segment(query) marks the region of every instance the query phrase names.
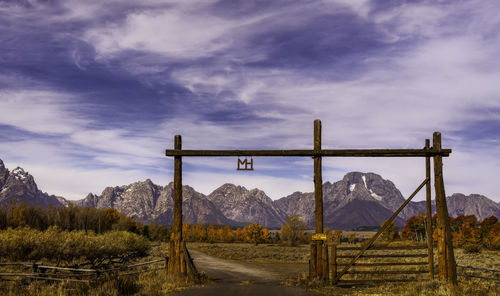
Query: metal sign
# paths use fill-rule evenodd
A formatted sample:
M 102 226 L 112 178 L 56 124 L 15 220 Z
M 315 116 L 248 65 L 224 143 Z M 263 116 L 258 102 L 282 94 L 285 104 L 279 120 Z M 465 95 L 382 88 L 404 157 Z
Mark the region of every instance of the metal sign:
M 243 160 L 242 160 L 238 158 L 237 166 L 237 170 L 253 170 L 253 160 L 251 157 L 250 161 L 246 158 Z
M 312 240 L 315 241 L 326 241 L 327 239 L 327 235 L 324 233 L 317 233 L 312 235 Z

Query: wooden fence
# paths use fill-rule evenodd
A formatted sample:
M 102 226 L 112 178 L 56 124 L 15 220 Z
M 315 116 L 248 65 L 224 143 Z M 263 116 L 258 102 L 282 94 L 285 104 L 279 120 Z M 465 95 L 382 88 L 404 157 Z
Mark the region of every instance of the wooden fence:
M 500 270 L 491 269 L 485 268 L 472 267 L 472 266 L 457 265 L 457 275 L 462 277 L 469 278 L 477 278 L 486 280 L 490 280 L 497 281 L 497 283 L 500 283 Z
M 332 275 L 332 282 L 339 284 L 352 284 L 384 282 L 410 281 L 429 279 L 428 247 L 427 244 L 415 244 L 413 245 L 389 246 L 383 246 L 373 245 L 366 250 L 352 266 L 349 270 L 342 274 L 337 271 L 343 269 L 351 263 L 352 259 L 356 257 L 363 248 L 363 246 L 335 245 L 331 246 L 330 268 Z M 337 278 L 342 275 L 342 278 Z
M 0 281 L 16 281 L 24 279 L 31 280 L 60 281 L 73 282 L 90 283 L 95 282 L 108 275 L 120 276 L 131 275 L 158 270 L 166 269 L 168 264 L 168 259 L 161 259 L 145 262 L 143 262 L 105 269 L 96 269 L 74 268 L 63 267 L 44 265 L 40 263 L 14 262 L 8 262 L 0 263 L 0 266 L 13 266 L 18 271 L 0 273 Z

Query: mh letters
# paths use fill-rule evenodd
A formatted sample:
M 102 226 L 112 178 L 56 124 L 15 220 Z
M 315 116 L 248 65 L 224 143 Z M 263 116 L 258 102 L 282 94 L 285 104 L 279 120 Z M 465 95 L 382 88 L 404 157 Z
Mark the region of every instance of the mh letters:
M 237 170 L 253 170 L 253 160 L 252 158 L 249 162 L 246 158 L 244 160 L 240 160 L 238 157 L 237 168 Z

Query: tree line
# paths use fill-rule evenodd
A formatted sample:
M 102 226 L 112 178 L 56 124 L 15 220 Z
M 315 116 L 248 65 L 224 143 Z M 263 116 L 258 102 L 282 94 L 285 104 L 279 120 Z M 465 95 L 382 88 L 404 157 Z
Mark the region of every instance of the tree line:
M 454 245 L 462 247 L 467 251 L 473 252 L 477 252 L 483 247 L 493 249 L 500 250 L 500 223 L 497 217 L 492 216 L 479 221 L 475 215 L 461 215 L 455 218 L 450 217 L 450 224 L 452 235 Z M 425 241 L 426 237 L 426 215 L 420 214 L 408 219 L 406 224 L 402 230 L 402 236 L 406 239 L 418 241 Z M 432 225 L 433 239 L 437 240 L 437 215 L 432 216 Z
M 67 206 L 49 207 L 45 208 L 41 206 L 33 206 L 26 203 L 21 203 L 11 202 L 0 206 L 0 230 L 11 228 L 27 227 L 41 231 L 46 231 L 50 226 L 55 226 L 59 229 L 65 231 L 84 231 L 85 233 L 92 232 L 97 234 L 101 234 L 111 231 L 126 231 L 145 236 L 151 240 L 168 241 L 171 231 L 169 227 L 155 223 L 146 225 L 111 208 L 105 208 L 99 209 L 91 207 L 82 207 L 71 204 Z
M 271 234 L 268 229 L 257 223 L 254 222 L 244 227 L 233 229 L 230 225 L 201 224 L 201 223 L 192 225 L 187 223 L 183 223 L 183 239 L 187 241 L 196 242 L 246 242 L 255 244 L 272 242 L 276 240 L 276 236 Z

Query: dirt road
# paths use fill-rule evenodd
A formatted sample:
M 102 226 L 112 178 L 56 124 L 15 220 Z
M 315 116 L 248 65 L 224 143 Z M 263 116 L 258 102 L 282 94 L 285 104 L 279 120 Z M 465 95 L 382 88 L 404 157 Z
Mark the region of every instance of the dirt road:
M 297 267 L 288 266 L 281 264 L 276 264 L 265 266 L 261 264 L 246 263 L 237 261 L 220 259 L 195 250 L 189 250 L 199 271 L 205 272 L 215 283 L 208 285 L 193 287 L 181 292 L 175 293 L 176 296 L 206 296 L 204 295 L 230 296 L 234 295 L 239 296 L 269 295 L 278 296 L 308 296 L 313 294 L 306 292 L 304 289 L 280 285 L 280 283 L 286 276 L 288 272 L 283 272 L 283 269 L 290 270 Z

